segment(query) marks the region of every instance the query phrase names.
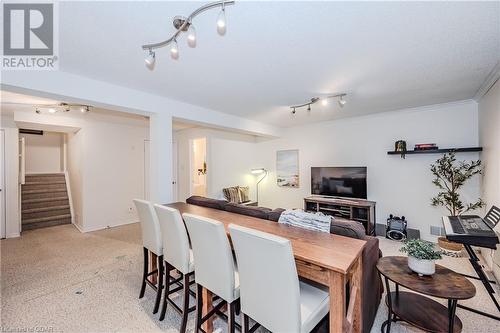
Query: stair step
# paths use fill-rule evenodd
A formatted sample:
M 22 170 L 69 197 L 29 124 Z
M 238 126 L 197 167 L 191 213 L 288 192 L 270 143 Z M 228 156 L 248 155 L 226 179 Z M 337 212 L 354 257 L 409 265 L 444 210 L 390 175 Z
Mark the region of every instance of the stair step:
M 35 229 L 49 227 L 60 225 L 69 224 L 71 224 L 71 219 L 69 218 L 65 218 L 61 219 L 55 220 L 41 222 L 29 223 L 27 224 L 23 223 L 22 226 L 22 231 L 30 230 Z
M 65 181 L 65 177 L 63 173 L 62 175 L 56 175 L 40 176 L 36 175 L 30 176 L 26 176 L 25 178 L 25 182 L 52 182 Z
M 26 181 L 24 185 L 23 183 L 24 186 L 29 185 L 42 185 L 59 184 L 64 184 L 66 183 L 65 180 L 58 180 L 56 181 Z
M 29 220 L 37 218 L 46 218 L 63 215 L 71 213 L 69 207 L 68 208 L 58 209 L 43 210 L 41 211 L 36 210 L 33 212 L 22 212 L 22 221 Z
M 64 200 L 68 200 L 68 197 L 66 196 L 61 196 L 59 197 L 55 197 L 41 198 L 25 199 L 23 200 L 23 204 L 38 203 L 44 202 L 59 201 Z
M 23 215 L 24 214 L 40 212 L 43 212 L 55 210 L 69 209 L 71 207 L 68 205 L 59 205 L 57 206 L 50 206 L 35 208 L 31 208 L 22 210 Z
M 48 193 L 65 192 L 66 192 L 66 188 L 62 188 L 60 189 L 42 189 L 30 190 L 26 190 L 21 193 L 25 194 L 35 194 Z
M 41 185 L 35 184 L 37 185 L 22 185 L 22 192 L 25 193 L 28 191 L 37 190 L 44 190 L 48 191 L 61 190 L 66 189 L 66 185 L 64 184 L 45 184 Z
M 26 174 L 25 176 L 26 178 L 31 177 L 42 177 L 59 176 L 63 176 L 66 174 L 62 173 L 37 173 L 33 174 Z
M 43 198 L 53 198 L 65 196 L 67 198 L 68 195 L 67 192 L 46 192 L 42 193 L 32 193 L 30 194 L 22 193 L 22 201 L 27 200 Z
M 33 202 L 29 203 L 23 202 L 22 205 L 22 210 L 24 211 L 30 209 L 59 206 L 65 205 L 69 205 L 69 199 L 67 198 L 57 200 L 57 199 L 41 202 Z
M 23 226 L 26 224 L 37 223 L 53 221 L 58 220 L 67 219 L 71 219 L 71 214 L 61 214 L 63 215 L 59 215 L 44 217 L 35 218 L 27 219 L 22 221 Z

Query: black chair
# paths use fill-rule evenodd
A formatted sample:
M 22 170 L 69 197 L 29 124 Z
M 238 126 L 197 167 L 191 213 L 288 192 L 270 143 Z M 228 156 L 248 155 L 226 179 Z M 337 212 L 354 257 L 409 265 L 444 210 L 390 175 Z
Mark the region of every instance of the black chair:
M 500 221 L 500 208 L 496 207 L 497 206 L 492 206 L 491 208 L 484 218 L 485 222 L 493 229 Z

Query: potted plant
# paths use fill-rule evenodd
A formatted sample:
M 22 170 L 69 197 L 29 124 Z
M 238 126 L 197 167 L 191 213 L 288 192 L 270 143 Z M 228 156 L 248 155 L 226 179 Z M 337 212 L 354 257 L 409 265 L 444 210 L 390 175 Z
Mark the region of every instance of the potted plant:
M 408 254 L 408 265 L 411 270 L 419 274 L 420 276 L 425 275 L 431 275 L 435 273 L 435 260 L 442 258 L 442 252 L 435 250 L 434 246 L 432 243 L 418 239 L 413 239 L 409 240 L 405 240 L 403 243 L 403 247 L 399 250 L 407 254 Z
M 465 204 L 461 201 L 459 190 L 465 183 L 469 179 L 478 174 L 482 173 L 481 160 L 467 162 L 463 161 L 456 163 L 455 153 L 448 153 L 431 165 L 431 171 L 435 177 L 433 183 L 440 191 L 436 196 L 431 199 L 432 206 L 442 206 L 446 208 L 451 216 L 457 216 L 465 213 L 469 211 L 484 207 L 484 202 L 480 198 L 474 203 Z
M 460 197 L 459 189 L 472 177 L 482 173 L 481 160 L 467 162 L 465 161 L 456 162 L 455 153 L 448 153 L 436 161 L 431 167 L 431 171 L 435 177 L 433 183 L 440 191 L 436 196 L 431 199 L 431 206 L 441 206 L 445 207 L 451 216 L 457 216 L 476 209 L 481 208 L 485 205 L 480 197 L 475 203 L 464 204 Z M 440 247 L 453 253 L 460 252 L 462 245 L 448 241 L 443 237 L 439 237 L 438 242 Z

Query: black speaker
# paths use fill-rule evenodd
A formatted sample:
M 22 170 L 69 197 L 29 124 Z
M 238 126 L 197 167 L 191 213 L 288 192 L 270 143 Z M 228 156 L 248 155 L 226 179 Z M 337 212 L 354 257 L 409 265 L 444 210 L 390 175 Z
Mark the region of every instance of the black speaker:
M 386 234 L 386 238 L 393 240 L 401 241 L 407 239 L 407 222 L 404 216 L 400 217 L 390 214 L 389 218 L 387 219 Z

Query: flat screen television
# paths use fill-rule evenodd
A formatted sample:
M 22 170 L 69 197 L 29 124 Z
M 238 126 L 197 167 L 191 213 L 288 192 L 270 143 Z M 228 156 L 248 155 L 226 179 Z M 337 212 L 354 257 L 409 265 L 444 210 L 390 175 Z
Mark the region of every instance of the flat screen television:
M 318 195 L 365 199 L 367 199 L 367 167 L 311 167 L 311 194 Z

